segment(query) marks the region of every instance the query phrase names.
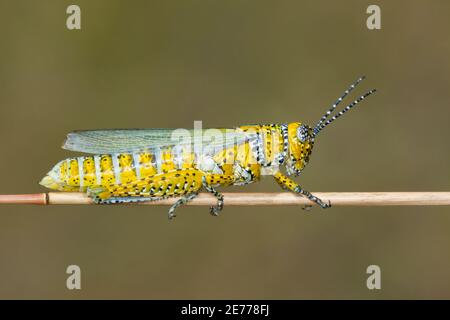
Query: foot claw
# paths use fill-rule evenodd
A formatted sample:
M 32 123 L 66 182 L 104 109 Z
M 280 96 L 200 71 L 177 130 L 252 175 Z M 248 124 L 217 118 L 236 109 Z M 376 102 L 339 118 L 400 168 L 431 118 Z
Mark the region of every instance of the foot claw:
M 212 206 L 214 207 L 210 207 L 210 214 L 214 216 L 219 216 L 220 210 L 216 207 Z
M 174 213 L 169 213 L 168 215 L 168 219 L 171 220 L 176 217 L 176 214 Z
M 321 206 L 323 209 L 326 209 L 331 207 L 331 203 L 329 200 L 328 203 L 322 203 Z

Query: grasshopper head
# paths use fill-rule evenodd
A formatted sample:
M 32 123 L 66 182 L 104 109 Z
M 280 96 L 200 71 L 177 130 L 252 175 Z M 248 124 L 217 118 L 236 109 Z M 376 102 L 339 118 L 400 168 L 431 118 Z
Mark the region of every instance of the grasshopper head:
M 308 162 L 314 145 L 314 140 L 315 136 L 312 128 L 305 124 L 303 124 L 296 122 L 298 123 L 292 123 L 288 125 L 289 151 L 289 157 L 287 163 L 287 169 L 289 174 L 299 175 Z

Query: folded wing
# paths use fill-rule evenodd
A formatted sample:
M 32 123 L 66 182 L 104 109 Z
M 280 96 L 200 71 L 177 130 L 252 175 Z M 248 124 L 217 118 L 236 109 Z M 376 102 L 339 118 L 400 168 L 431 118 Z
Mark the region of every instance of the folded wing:
M 194 150 L 200 147 L 204 150 L 208 148 L 216 152 L 233 145 L 238 145 L 256 138 L 254 134 L 244 132 L 239 129 L 203 129 L 199 130 L 175 129 L 113 129 L 111 130 L 97 130 L 75 131 L 68 134 L 62 147 L 68 150 L 94 154 L 126 153 L 129 152 L 150 151 L 156 148 L 179 146 L 190 147 Z

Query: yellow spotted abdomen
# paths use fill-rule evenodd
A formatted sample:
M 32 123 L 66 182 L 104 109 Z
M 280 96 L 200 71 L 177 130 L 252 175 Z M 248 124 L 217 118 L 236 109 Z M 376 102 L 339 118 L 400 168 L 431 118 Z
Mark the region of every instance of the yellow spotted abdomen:
M 128 154 L 117 154 L 105 155 L 85 156 L 67 159 L 60 162 L 42 179 L 41 184 L 49 188 L 64 191 L 86 191 L 87 188 L 97 186 L 108 186 L 121 184 L 125 184 L 142 179 L 146 177 L 152 176 L 158 172 L 153 155 L 149 153 L 132 153 Z

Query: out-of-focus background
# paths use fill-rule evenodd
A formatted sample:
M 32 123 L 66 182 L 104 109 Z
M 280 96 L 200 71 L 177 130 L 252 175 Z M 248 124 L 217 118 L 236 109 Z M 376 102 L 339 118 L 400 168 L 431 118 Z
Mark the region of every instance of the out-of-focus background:
M 0 194 L 45 192 L 36 182 L 58 161 L 74 154 L 59 148 L 67 132 L 80 128 L 193 127 L 193 120 L 202 120 L 206 127 L 232 127 L 244 124 L 301 121 L 313 124 L 350 83 L 363 74 L 368 76 L 355 95 L 375 87 L 380 91 L 324 131 L 317 142 L 310 163 L 298 181 L 309 191 L 450 191 L 449 103 L 450 62 L 449 1 L 210 1 L 204 0 L 180 1 L 55 1 L 4 1 L 0 2 L 0 178 Z M 167 207 L 124 206 L 0 206 L 0 298 L 288 298 L 450 298 L 450 207 L 335 207 L 325 212 L 315 207 L 309 214 L 296 207 L 226 207 L 219 218 L 210 217 L 206 207 L 182 207 L 173 223 L 167 221 Z M 82 291 L 66 290 L 66 266 L 74 264 L 82 267 Z M 373 264 L 382 267 L 382 290 L 369 291 L 366 286 L 366 267 Z M 72 3 L 81 6 L 81 30 L 66 29 L 66 8 Z M 368 30 L 366 8 L 371 4 L 380 5 L 382 30 Z M 257 184 L 232 191 L 279 191 L 278 186 L 269 178 Z

